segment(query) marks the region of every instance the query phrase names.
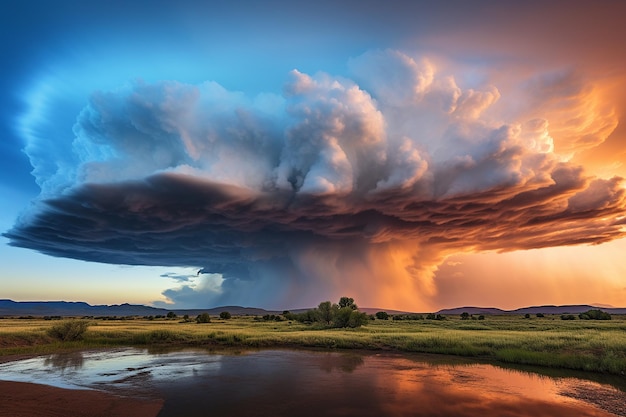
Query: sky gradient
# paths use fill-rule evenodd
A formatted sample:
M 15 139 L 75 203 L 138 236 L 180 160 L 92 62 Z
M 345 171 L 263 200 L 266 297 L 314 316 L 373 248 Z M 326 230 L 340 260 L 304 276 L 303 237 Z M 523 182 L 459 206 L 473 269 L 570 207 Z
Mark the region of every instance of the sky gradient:
M 626 36 L 621 20 L 626 8 L 621 2 L 601 1 L 589 8 L 585 2 L 450 2 L 435 6 L 427 2 L 318 2 L 308 6 L 286 2 L 176 2 L 90 5 L 62 0 L 53 6 L 36 3 L 2 6 L 2 53 L 13 58 L 2 70 L 1 212 L 0 297 L 18 300 L 71 300 L 107 304 L 127 302 L 194 309 L 233 304 L 281 309 L 306 307 L 347 294 L 364 306 L 420 311 L 467 305 L 513 308 L 541 304 L 594 304 L 626 306 L 626 266 L 619 260 L 626 249 L 626 132 L 623 122 L 626 109 L 626 52 L 620 43 Z

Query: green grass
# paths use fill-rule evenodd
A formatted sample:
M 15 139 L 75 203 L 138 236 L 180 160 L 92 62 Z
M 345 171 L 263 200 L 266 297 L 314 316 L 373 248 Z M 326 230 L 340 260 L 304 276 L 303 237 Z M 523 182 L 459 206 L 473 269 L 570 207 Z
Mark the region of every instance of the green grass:
M 626 316 L 616 316 L 610 321 L 562 321 L 559 316 L 527 319 L 515 316 L 487 316 L 484 321 L 463 321 L 456 317 L 451 317 L 444 321 L 421 320 L 413 321 L 376 320 L 363 327 L 355 329 L 323 329 L 294 322 L 255 321 L 253 317 L 236 317 L 229 320 L 212 319 L 211 324 L 183 323 L 176 320 L 133 320 L 117 321 L 93 320 L 81 341 L 61 342 L 48 335 L 55 321 L 0 319 L 0 355 L 42 353 L 58 350 L 113 346 L 197 346 L 251 348 L 290 347 L 383 350 L 430 353 L 473 357 L 507 363 L 600 372 L 622 375 L 626 373 Z

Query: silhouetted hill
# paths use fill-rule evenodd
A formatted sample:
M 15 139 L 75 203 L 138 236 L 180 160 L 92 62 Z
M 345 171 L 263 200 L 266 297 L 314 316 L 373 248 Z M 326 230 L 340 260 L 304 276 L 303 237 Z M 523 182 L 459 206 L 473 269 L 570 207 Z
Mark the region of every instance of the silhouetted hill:
M 521 308 L 513 310 L 504 310 L 496 308 L 470 307 L 472 306 L 440 310 L 438 313 L 445 315 L 459 315 L 464 312 L 471 314 L 490 314 L 494 315 L 533 314 L 541 313 L 546 314 L 578 314 L 593 309 L 598 309 L 598 307 L 587 305 L 564 305 L 562 306 L 548 305 L 542 306 L 534 306 Z M 611 314 L 626 314 L 626 308 L 600 308 L 601 310 Z
M 459 308 L 444 309 L 437 312 L 438 314 L 449 315 L 459 315 L 464 312 L 471 314 L 483 315 L 488 314 L 494 315 L 505 314 L 509 314 L 509 312 L 497 308 L 481 307 L 457 307 Z
M 260 308 L 233 306 L 225 306 L 203 309 L 166 309 L 140 305 L 127 304 L 115 305 L 93 305 L 83 302 L 47 301 L 16 302 L 8 299 L 0 300 L 0 316 L 62 316 L 67 317 L 92 316 L 96 317 L 113 316 L 148 316 L 167 315 L 168 312 L 172 311 L 181 316 L 187 314 L 192 318 L 204 312 L 214 315 L 227 311 L 234 315 L 261 315 L 282 313 L 282 311 L 273 311 Z M 514 310 L 504 310 L 496 308 L 482 307 L 464 307 L 440 310 L 438 314 L 449 315 L 459 315 L 464 312 L 471 314 L 495 315 L 518 314 L 535 314 L 539 313 L 548 314 L 576 314 L 598 308 L 590 305 L 571 305 L 559 306 L 548 305 L 527 307 Z M 386 311 L 389 315 L 400 314 L 405 314 L 409 312 L 377 308 L 361 308 L 360 310 L 369 314 L 374 314 L 379 311 Z M 610 314 L 626 314 L 626 308 L 600 308 Z M 302 312 L 309 309 L 296 309 L 291 312 Z
M 223 306 L 207 309 L 182 309 L 164 310 L 166 315 L 168 311 L 172 311 L 179 315 L 188 314 L 191 318 L 205 312 L 211 315 L 218 315 L 222 312 L 227 311 L 232 315 L 239 316 L 251 315 L 252 316 L 283 313 L 280 311 L 271 311 L 259 308 L 235 306 Z
M 0 301 L 0 316 L 63 316 L 67 317 L 88 316 L 100 317 L 107 316 L 148 316 L 167 315 L 168 312 L 172 311 L 179 315 L 196 316 L 201 313 L 206 312 L 213 315 L 218 315 L 223 311 L 227 311 L 234 315 L 264 315 L 272 312 L 263 309 L 237 306 L 226 306 L 207 309 L 164 309 L 141 305 L 124 304 L 118 305 L 93 305 L 83 302 L 49 301 L 19 302 L 4 299 Z
M 17 302 L 10 300 L 0 300 L 0 315 L 7 316 L 26 316 L 30 315 L 35 316 L 137 316 L 167 314 L 167 310 L 160 309 L 152 307 L 140 305 L 123 304 L 119 305 L 93 305 L 83 302 L 49 301 Z

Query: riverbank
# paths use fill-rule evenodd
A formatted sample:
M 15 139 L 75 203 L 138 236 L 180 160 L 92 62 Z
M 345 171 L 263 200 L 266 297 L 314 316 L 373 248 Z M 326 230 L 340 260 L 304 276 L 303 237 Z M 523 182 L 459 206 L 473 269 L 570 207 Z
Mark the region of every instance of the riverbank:
M 298 347 L 332 349 L 354 349 L 445 354 L 486 359 L 498 362 L 626 375 L 626 317 L 618 316 L 609 321 L 562 320 L 557 316 L 527 318 L 512 316 L 489 316 L 482 320 L 462 320 L 456 317 L 450 317 L 443 321 L 431 320 L 396 321 L 392 320 L 373 320 L 366 326 L 355 329 L 324 329 L 289 321 L 270 321 L 252 317 L 238 317 L 227 320 L 212 318 L 211 323 L 182 322 L 178 319 L 145 320 L 141 319 L 113 320 L 93 320 L 81 341 L 63 342 L 53 339 L 48 331 L 55 321 L 6 319 L 0 320 L 0 356 L 23 354 L 46 354 L 63 350 L 115 346 L 132 346 L 171 347 L 184 346 L 243 348 L 291 348 Z
M 122 397 L 99 391 L 65 389 L 44 385 L 20 382 L 0 381 L 0 417 L 129 417 L 156 417 L 163 406 L 163 401 L 156 399 L 141 399 L 126 397 Z

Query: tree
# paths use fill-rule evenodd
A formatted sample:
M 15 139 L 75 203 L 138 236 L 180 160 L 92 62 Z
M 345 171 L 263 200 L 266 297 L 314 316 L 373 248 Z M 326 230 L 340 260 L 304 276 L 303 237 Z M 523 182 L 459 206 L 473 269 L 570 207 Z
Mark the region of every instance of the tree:
M 531 318 L 530 317 L 530 314 L 528 313 L 526 313 L 524 317 L 527 319 Z
M 355 305 L 354 300 L 353 298 L 345 297 L 341 297 L 338 304 L 340 309 L 343 308 L 348 307 L 352 309 L 353 310 L 357 310 L 358 308 L 356 304 Z
M 231 317 L 231 313 L 227 311 L 224 311 L 220 313 L 220 318 L 223 319 L 230 319 Z
M 468 320 L 470 318 L 470 314 L 466 312 L 462 312 L 464 313 L 460 313 L 462 314 L 460 315 L 462 320 Z
M 332 305 L 330 301 L 326 301 L 319 304 L 318 308 L 319 316 L 322 322 L 327 324 L 331 324 L 335 315 L 337 307 Z
M 173 319 L 177 317 L 177 315 L 173 312 L 168 312 L 166 317 L 170 319 Z
M 355 328 L 364 325 L 369 321 L 369 316 L 366 314 L 368 313 L 360 312 L 357 310 L 352 310 L 348 320 L 347 327 Z
M 334 316 L 333 323 L 333 327 L 339 327 L 337 328 L 347 327 L 350 320 L 351 313 L 355 310 L 347 306 L 338 309 L 338 310 Z
M 383 311 L 380 311 L 375 314 L 375 316 L 376 318 L 382 320 L 387 320 L 389 319 L 389 315 L 387 312 Z
M 207 312 L 199 314 L 196 318 L 196 322 L 199 323 L 208 323 L 211 321 L 210 316 Z

